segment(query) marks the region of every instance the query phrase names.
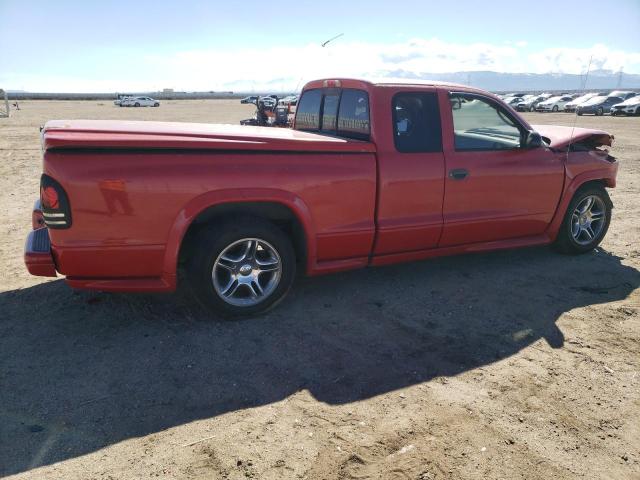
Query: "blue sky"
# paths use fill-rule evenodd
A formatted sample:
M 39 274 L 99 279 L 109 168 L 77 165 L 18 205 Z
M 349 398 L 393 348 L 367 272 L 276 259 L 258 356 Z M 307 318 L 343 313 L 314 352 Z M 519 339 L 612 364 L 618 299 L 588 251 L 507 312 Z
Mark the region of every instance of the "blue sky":
M 403 71 L 418 75 L 430 72 L 481 70 L 542 73 L 554 72 L 583 73 L 591 55 L 594 59 L 592 68 L 621 69 L 628 73 L 640 73 L 640 0 L 594 1 L 479 2 L 475 1 L 437 2 L 415 1 L 320 2 L 286 1 L 269 3 L 254 1 L 222 2 L 206 1 L 78 1 L 0 0 L 0 45 L 1 49 L 0 84 L 3 88 L 45 91 L 108 91 L 134 89 L 148 90 L 169 87 L 182 90 L 241 89 L 268 87 L 292 88 L 303 79 L 333 74 L 386 76 Z M 345 35 L 322 49 L 319 43 L 339 33 Z

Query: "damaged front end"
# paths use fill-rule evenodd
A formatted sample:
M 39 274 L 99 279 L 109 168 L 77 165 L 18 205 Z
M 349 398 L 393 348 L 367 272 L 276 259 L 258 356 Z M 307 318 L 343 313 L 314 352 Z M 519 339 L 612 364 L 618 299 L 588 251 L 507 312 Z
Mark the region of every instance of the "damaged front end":
M 615 162 L 615 158 L 609 154 L 607 147 L 613 146 L 614 136 L 604 131 L 592 129 L 574 127 L 543 125 L 534 125 L 533 127 L 542 137 L 545 142 L 554 150 L 560 152 L 591 152 L 599 158 L 609 162 Z

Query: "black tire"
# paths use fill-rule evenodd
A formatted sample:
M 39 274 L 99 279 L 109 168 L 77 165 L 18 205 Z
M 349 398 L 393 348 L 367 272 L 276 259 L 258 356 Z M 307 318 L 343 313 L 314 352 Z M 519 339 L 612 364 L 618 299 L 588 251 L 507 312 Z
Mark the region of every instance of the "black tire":
M 581 111 L 577 111 L 577 115 L 580 116 L 584 115 L 583 114 Z
M 534 112 L 535 110 L 535 106 L 531 106 L 529 109 L 530 112 Z
M 552 112 L 558 112 L 559 108 L 557 105 L 554 105 L 552 108 Z
M 602 116 L 604 113 L 603 109 L 604 108 L 600 107 L 596 110 L 596 116 Z
M 611 219 L 612 203 L 608 194 L 604 187 L 592 184 L 580 188 L 574 195 L 568 207 L 563 221 L 554 244 L 554 248 L 561 253 L 570 254 L 580 254 L 588 252 L 594 249 L 602 241 L 608 230 Z M 587 244 L 578 243 L 574 238 L 572 231 L 572 220 L 573 214 L 579 204 L 588 196 L 596 196 L 600 198 L 604 206 L 604 223 L 600 232 Z
M 140 107 L 140 105 L 137 101 L 134 105 L 136 107 Z
M 155 103 L 154 106 L 155 107 L 159 107 L 159 103 Z
M 290 239 L 284 232 L 272 223 L 261 218 L 253 217 L 242 217 L 236 220 L 213 224 L 204 228 L 199 233 L 195 239 L 190 260 L 187 265 L 187 277 L 192 290 L 199 302 L 207 309 L 228 318 L 251 316 L 262 314 L 274 307 L 286 296 L 294 281 L 296 269 L 296 256 Z M 223 251 L 236 242 L 247 238 L 254 238 L 266 242 L 275 249 L 279 257 L 281 267 L 279 280 L 272 292 L 257 304 L 246 306 L 234 305 L 223 299 L 221 295 L 217 292 L 212 279 L 214 264 Z

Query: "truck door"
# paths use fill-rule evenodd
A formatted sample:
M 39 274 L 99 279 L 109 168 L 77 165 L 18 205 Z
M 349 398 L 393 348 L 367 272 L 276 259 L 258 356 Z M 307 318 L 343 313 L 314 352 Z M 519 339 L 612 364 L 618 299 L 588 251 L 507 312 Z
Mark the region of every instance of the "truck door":
M 443 224 L 442 209 L 444 190 L 444 158 L 442 148 L 442 135 L 437 92 L 433 89 L 422 89 L 397 93 L 397 88 L 380 88 L 375 97 L 377 117 L 375 126 L 379 174 L 378 182 L 377 235 L 373 255 L 380 255 L 423 250 L 437 246 Z
M 460 93 L 441 90 L 440 104 L 443 114 L 444 145 L 446 164 L 445 192 L 443 213 L 444 221 L 443 231 L 439 246 L 448 246 L 507 239 L 543 234 L 553 216 L 560 197 L 564 179 L 564 167 L 562 156 L 546 147 L 528 148 L 522 143 L 527 129 L 514 114 L 494 99 L 480 94 L 464 92 Z

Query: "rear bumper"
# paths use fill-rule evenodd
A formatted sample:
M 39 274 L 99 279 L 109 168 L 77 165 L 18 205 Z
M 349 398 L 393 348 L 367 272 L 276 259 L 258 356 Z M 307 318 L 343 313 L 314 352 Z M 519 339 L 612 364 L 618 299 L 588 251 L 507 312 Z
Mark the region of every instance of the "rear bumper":
M 25 264 L 30 274 L 37 276 L 56 277 L 56 270 L 55 265 L 51 251 L 51 245 L 48 230 L 47 228 L 39 228 L 30 232 L 27 237 L 25 245 L 24 258 Z

